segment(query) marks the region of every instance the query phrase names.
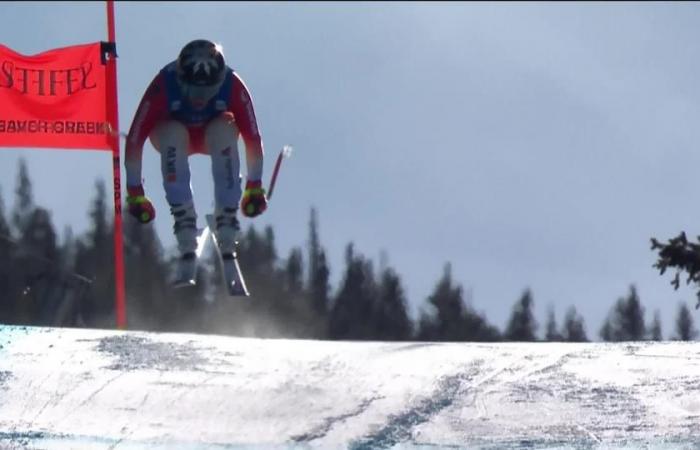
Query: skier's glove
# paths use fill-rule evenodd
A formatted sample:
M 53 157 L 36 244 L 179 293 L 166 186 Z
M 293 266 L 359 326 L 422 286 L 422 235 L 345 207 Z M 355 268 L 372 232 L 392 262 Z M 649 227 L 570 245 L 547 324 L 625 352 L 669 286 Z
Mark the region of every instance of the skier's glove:
M 243 215 L 250 217 L 254 217 L 259 215 L 265 211 L 267 207 L 267 200 L 264 189 L 262 186 L 262 182 L 258 180 L 259 181 L 247 181 L 241 202 L 241 208 Z
M 145 224 L 152 221 L 155 217 L 155 210 L 150 200 L 144 195 L 144 191 L 142 185 L 136 186 L 127 186 L 127 201 L 129 213 L 133 216 L 140 222 Z

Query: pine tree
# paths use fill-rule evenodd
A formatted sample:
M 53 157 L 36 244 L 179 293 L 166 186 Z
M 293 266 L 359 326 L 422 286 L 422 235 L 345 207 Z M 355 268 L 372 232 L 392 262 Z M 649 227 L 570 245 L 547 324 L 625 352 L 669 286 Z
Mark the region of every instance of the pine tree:
M 545 336 L 546 341 L 554 342 L 563 340 L 562 336 L 557 329 L 557 326 L 555 314 L 553 307 L 549 308 L 548 312 Z
M 642 340 L 646 335 L 646 328 L 644 318 L 644 309 L 641 303 L 635 287 L 631 286 L 626 305 L 621 316 L 623 326 L 622 328 L 627 336 L 632 340 Z
M 291 250 L 284 269 L 285 279 L 284 301 L 290 303 L 298 320 L 298 324 L 295 330 L 293 331 L 294 337 L 305 338 L 323 339 L 327 337 L 328 327 L 327 319 L 326 315 L 319 315 L 314 309 L 311 295 L 304 285 L 304 269 L 303 252 L 300 248 L 296 247 Z
M 262 234 L 256 232 L 251 224 L 247 236 L 241 243 L 240 259 L 246 282 L 251 294 L 253 304 L 245 311 L 255 320 L 248 320 L 248 323 L 238 323 L 238 328 L 247 327 L 254 336 L 270 337 L 288 334 L 298 327 L 297 305 L 291 302 L 285 287 L 285 274 L 283 270 L 277 268 L 277 252 L 275 246 L 274 232 L 270 226 L 266 226 Z M 233 315 L 241 313 L 238 311 L 230 310 Z
M 251 224 L 240 243 L 239 242 L 238 252 L 241 264 L 245 264 L 247 271 L 257 275 L 262 274 L 268 274 L 274 271 L 277 260 L 274 231 L 271 226 L 266 226 L 262 234 L 258 232 L 254 225 Z
M 38 257 L 46 258 L 53 262 L 57 262 L 58 250 L 57 236 L 50 217 L 50 213 L 47 209 L 36 207 L 24 222 L 24 227 L 20 232 L 20 245 L 27 251 Z
M 0 190 L 0 236 L 3 237 L 5 242 L 11 241 L 12 233 L 11 228 L 6 216 L 6 212 L 4 200 Z M 0 255 L 4 255 L 4 253 L 0 254 Z
M 613 328 L 610 317 L 607 317 L 604 321 L 599 332 L 600 337 L 603 341 L 610 342 L 614 341 Z
M 52 306 L 47 312 L 50 316 L 51 326 L 82 326 L 80 314 L 81 300 L 90 287 L 91 281 L 81 274 L 74 272 L 79 242 L 74 236 L 71 227 L 67 225 L 64 229 L 62 244 L 59 249 L 58 265 L 59 271 L 57 285 L 54 289 L 55 298 L 51 300 Z
M 465 313 L 463 319 L 463 329 L 467 331 L 463 339 L 466 341 L 476 341 L 491 342 L 500 341 L 502 338 L 500 331 L 494 326 L 489 324 L 483 313 L 476 313 L 467 301 L 465 308 Z
M 444 268 L 443 274 L 428 299 L 428 304 L 432 312 L 421 311 L 417 335 L 417 340 L 428 341 L 496 341 L 501 339 L 500 334 L 496 328 L 488 323 L 482 315 L 474 311 L 464 300 L 462 287 L 459 285 L 455 286 L 452 277 L 451 266 L 448 262 Z
M 86 326 L 102 328 L 108 328 L 114 326 L 114 307 L 115 303 L 113 257 L 113 229 L 109 225 L 106 188 L 103 179 L 95 180 L 95 196 L 88 213 L 91 225 L 86 235 L 77 245 L 75 260 L 75 271 L 93 281 L 81 301 L 79 309 L 80 319 Z
M 523 294 L 520 299 L 515 305 L 504 335 L 505 339 L 511 341 L 530 342 L 536 340 L 536 331 L 537 325 L 532 312 L 533 301 L 531 292 L 528 288 Z
M 33 196 L 33 190 L 26 162 L 24 158 L 20 158 L 18 162 L 18 174 L 16 182 L 15 199 L 12 222 L 16 230 L 20 230 L 24 228 L 27 221 L 35 208 Z
M 201 299 L 206 288 L 206 282 L 198 278 L 199 282 L 195 288 L 176 291 L 169 286 L 168 279 L 170 273 L 168 265 L 164 259 L 164 251 L 153 223 L 143 224 L 131 216 L 126 216 L 124 223 L 124 248 L 127 313 L 127 320 L 131 329 L 144 329 L 156 331 L 199 331 L 196 327 L 196 299 Z M 103 276 L 113 277 L 111 271 Z M 113 293 L 108 298 L 114 299 Z M 111 258 L 114 253 L 108 252 Z M 110 312 L 114 308 L 110 306 Z
M 698 333 L 695 327 L 693 318 L 690 311 L 685 303 L 681 303 L 679 306 L 676 321 L 676 340 L 687 341 L 693 340 L 697 337 Z
M 61 247 L 59 251 L 60 255 L 60 265 L 65 268 L 70 269 L 74 266 L 75 262 L 76 252 L 76 246 L 77 242 L 72 229 L 69 225 L 64 227 L 64 229 Z
M 401 282 L 400 277 L 390 268 L 385 268 L 382 272 L 380 279 L 379 294 L 379 300 L 374 314 L 375 318 L 375 325 L 377 332 L 376 338 L 383 340 L 410 340 L 412 333 L 412 325 L 407 310 L 407 302 Z
M 330 306 L 330 293 L 331 289 L 330 284 L 330 270 L 325 250 L 321 250 L 318 254 L 316 262 L 316 268 L 313 273 L 313 278 L 310 292 L 313 309 L 320 317 L 327 317 Z
M 309 258 L 309 275 L 308 286 L 314 311 L 320 316 L 325 316 L 329 308 L 329 277 L 330 273 L 326 259 L 325 252 L 320 243 L 318 227 L 318 219 L 316 210 L 313 207 L 310 214 L 309 227 L 309 242 L 308 246 Z
M 52 325 L 52 312 L 60 298 L 56 297 L 58 286 L 60 282 L 59 253 L 56 233 L 51 222 L 49 210 L 39 207 L 35 207 L 29 216 L 22 221 L 23 227 L 20 231 L 19 247 L 20 251 L 18 262 L 22 268 L 26 287 L 19 313 L 21 323 L 40 325 Z
M 272 227 L 268 225 L 264 230 L 264 237 L 262 251 L 263 270 L 267 272 L 273 272 L 278 258 L 275 241 L 275 235 L 274 231 Z
M 303 290 L 303 257 L 301 249 L 296 247 L 291 250 L 287 260 L 285 269 L 287 285 L 287 288 L 290 293 L 297 295 Z
M 35 205 L 33 197 L 32 185 L 26 162 L 22 157 L 19 161 L 15 193 L 16 197 L 12 220 L 17 238 L 13 262 L 14 266 L 13 275 L 19 284 L 22 293 L 15 296 L 15 322 L 27 324 L 46 324 L 50 320 L 47 308 L 51 306 L 58 279 L 59 269 L 57 237 L 50 218 L 50 212 Z
M 564 319 L 562 335 L 563 340 L 567 342 L 589 342 L 585 331 L 584 319 L 578 313 L 575 307 L 571 306 L 567 311 Z
M 627 297 L 618 299 L 618 300 L 607 320 L 605 325 L 607 329 L 601 331 L 601 336 L 604 340 L 617 342 L 624 341 L 636 341 L 643 340 L 646 335 L 646 327 L 644 321 L 644 309 L 641 303 L 635 287 L 632 285 Z
M 12 235 L 10 226 L 6 217 L 5 206 L 2 198 L 0 195 L 0 323 L 15 323 L 15 311 L 17 300 L 20 294 L 20 286 L 18 282 L 18 270 L 15 261 L 16 245 Z
M 329 338 L 336 339 L 366 340 L 374 338 L 376 332 L 374 312 L 377 295 L 377 288 L 372 263 L 360 255 L 356 255 L 351 242 L 346 248 L 346 272 L 339 291 L 331 309 L 329 319 Z
M 662 329 L 660 313 L 657 309 L 654 314 L 652 323 L 649 330 L 649 338 L 653 341 L 663 341 L 662 333 Z
M 433 341 L 463 341 L 466 333 L 463 329 L 464 303 L 462 287 L 453 285 L 451 264 L 447 263 L 444 268 L 442 277 L 438 282 L 428 300 L 434 311 L 432 318 L 424 312 L 420 321 L 419 339 Z
M 662 276 L 669 267 L 675 270 L 675 275 L 671 282 L 672 286 L 677 290 L 680 286 L 681 282 L 681 273 L 687 275 L 687 284 L 693 283 L 696 287 L 700 286 L 700 235 L 697 242 L 688 241 L 685 231 L 683 231 L 677 236 L 670 239 L 665 243 L 661 243 L 655 238 L 651 237 L 651 250 L 658 250 L 659 256 L 657 262 L 652 266 L 658 269 Z M 697 300 L 696 309 L 700 307 L 700 288 L 696 293 Z
M 266 266 L 265 255 L 267 253 L 264 247 L 264 239 L 257 230 L 255 226 L 251 223 L 239 243 L 238 248 L 238 256 L 242 263 L 245 262 L 245 265 L 248 271 L 253 272 L 262 272 Z

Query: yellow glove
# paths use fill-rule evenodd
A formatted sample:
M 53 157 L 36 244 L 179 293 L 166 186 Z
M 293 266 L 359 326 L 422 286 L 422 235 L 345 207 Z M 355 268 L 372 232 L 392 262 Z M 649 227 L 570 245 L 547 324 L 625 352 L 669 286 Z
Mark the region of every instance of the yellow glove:
M 241 202 L 241 210 L 243 214 L 248 217 L 254 217 L 263 213 L 267 207 L 267 200 L 264 189 L 262 186 L 262 182 L 258 180 L 259 181 L 247 181 Z
M 147 223 L 152 221 L 155 217 L 155 210 L 150 200 L 144 195 L 144 191 L 142 185 L 136 186 L 127 186 L 127 201 L 129 213 L 137 219 L 141 223 Z

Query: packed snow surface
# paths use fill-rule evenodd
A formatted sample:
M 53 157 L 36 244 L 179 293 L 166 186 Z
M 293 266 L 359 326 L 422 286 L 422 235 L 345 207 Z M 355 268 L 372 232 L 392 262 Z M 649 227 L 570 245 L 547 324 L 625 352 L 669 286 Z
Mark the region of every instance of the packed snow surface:
M 241 338 L 191 334 L 165 334 L 112 330 L 65 329 L 0 326 L 0 449 L 297 449 L 385 449 L 646 448 L 670 449 L 697 448 L 700 442 L 700 344 L 677 342 L 575 343 L 424 343 L 350 342 Z

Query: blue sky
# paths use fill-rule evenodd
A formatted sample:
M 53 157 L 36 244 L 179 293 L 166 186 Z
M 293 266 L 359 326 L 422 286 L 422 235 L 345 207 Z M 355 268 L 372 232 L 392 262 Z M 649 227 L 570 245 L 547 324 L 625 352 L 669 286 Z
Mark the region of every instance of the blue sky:
M 357 251 L 378 262 L 382 251 L 401 276 L 414 312 L 426 300 L 448 261 L 474 308 L 502 328 L 521 292 L 530 287 L 542 328 L 548 307 L 554 306 L 559 322 L 568 306 L 574 305 L 585 318 L 589 337 L 597 338 L 598 329 L 613 303 L 636 285 L 649 320 L 658 308 L 668 337 L 679 302 L 695 303 L 692 286 L 673 291 L 670 274 L 658 276 L 648 238 L 670 238 L 685 229 L 691 237 L 700 233 L 696 202 L 700 105 L 700 59 L 699 4 L 691 2 L 492 3 L 428 2 L 116 2 L 120 127 L 127 130 L 143 91 L 157 70 L 176 57 L 182 45 L 201 36 L 222 43 L 229 64 L 244 78 L 252 94 L 266 150 L 265 182 L 282 145 L 291 144 L 295 152 L 284 164 L 269 210 L 252 223 L 274 226 L 280 257 L 306 242 L 310 207 L 318 209 L 321 239 L 329 255 L 334 287 L 342 273 L 344 247 L 352 241 Z M 37 204 L 50 209 L 59 232 L 68 225 L 78 234 L 88 227 L 88 210 L 96 178 L 111 181 L 111 161 L 107 153 L 4 149 L 1 153 L 0 189 L 7 208 L 12 208 L 18 157 L 27 158 Z M 56 47 L 107 39 L 104 2 L 0 3 L 0 42 L 23 54 L 32 54 Z M 144 152 L 145 188 L 158 210 L 156 226 L 166 248 L 175 246 L 155 152 L 148 143 Z M 214 207 L 208 157 L 191 158 L 195 199 L 200 215 Z

